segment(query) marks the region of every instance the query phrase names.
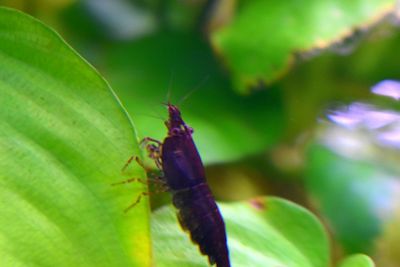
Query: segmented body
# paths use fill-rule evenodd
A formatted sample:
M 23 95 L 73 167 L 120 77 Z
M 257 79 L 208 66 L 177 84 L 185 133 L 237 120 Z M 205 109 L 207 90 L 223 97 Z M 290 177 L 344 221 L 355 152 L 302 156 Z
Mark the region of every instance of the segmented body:
M 204 168 L 199 154 L 191 136 L 193 130 L 185 124 L 181 117 L 179 110 L 176 106 L 168 104 L 169 118 L 166 123 L 168 130 L 168 135 L 160 145 L 153 157 L 163 172 L 164 176 L 162 177 L 173 197 L 173 203 L 178 211 L 178 218 L 182 228 L 189 232 L 192 241 L 199 245 L 200 251 L 204 254 L 208 256 L 210 264 L 215 264 L 219 267 L 230 267 L 229 256 L 226 240 L 225 225 L 221 215 L 210 190 L 206 182 Z M 154 145 L 151 150 L 154 152 Z

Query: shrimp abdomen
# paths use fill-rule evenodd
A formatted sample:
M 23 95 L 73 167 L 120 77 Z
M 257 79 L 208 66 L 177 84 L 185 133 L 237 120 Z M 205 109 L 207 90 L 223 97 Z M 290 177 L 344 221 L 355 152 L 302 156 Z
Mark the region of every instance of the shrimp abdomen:
M 193 242 L 199 245 L 200 250 L 203 254 L 208 256 L 210 264 L 216 264 L 217 267 L 229 267 L 228 249 L 226 243 L 225 225 L 221 215 L 208 186 L 204 183 L 192 187 L 174 192 L 173 193 L 173 202 L 178 211 L 178 217 L 182 228 L 190 233 L 190 237 Z

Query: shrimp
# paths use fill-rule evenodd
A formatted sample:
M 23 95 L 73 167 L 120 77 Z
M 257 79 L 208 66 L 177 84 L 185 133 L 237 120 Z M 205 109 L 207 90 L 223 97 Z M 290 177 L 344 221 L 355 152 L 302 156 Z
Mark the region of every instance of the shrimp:
M 178 220 L 182 228 L 189 233 L 192 241 L 198 245 L 201 253 L 207 256 L 210 264 L 219 267 L 230 267 L 229 253 L 227 243 L 225 225 L 210 189 L 206 182 L 204 167 L 201 159 L 192 137 L 193 129 L 183 122 L 179 108 L 169 103 L 167 104 L 169 117 L 165 123 L 168 130 L 168 135 L 162 142 L 149 138 L 145 138 L 142 142 L 146 143 L 146 147 L 149 153 L 149 157 L 153 159 L 164 175 L 160 178 L 172 195 L 173 205 L 176 207 Z

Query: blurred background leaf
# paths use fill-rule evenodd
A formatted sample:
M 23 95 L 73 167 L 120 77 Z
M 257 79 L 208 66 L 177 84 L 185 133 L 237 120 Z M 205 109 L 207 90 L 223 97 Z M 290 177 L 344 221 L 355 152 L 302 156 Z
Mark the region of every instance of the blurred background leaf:
M 389 220 L 385 224 L 381 235 L 376 241 L 376 251 L 374 252 L 374 256 L 377 266 L 393 267 L 397 266 L 400 260 L 399 250 L 400 251 L 399 245 L 400 243 L 400 231 L 398 230 L 398 226 L 400 221 L 400 217 L 397 209 L 396 214 Z
M 399 197 L 399 182 L 397 178 L 389 173 L 385 172 L 381 167 L 368 162 L 353 160 L 336 155 L 330 151 L 321 147 L 315 146 L 310 149 L 309 168 L 308 178 L 310 192 L 315 196 L 317 202 L 325 213 L 329 218 L 334 231 L 346 249 L 350 252 L 371 251 L 371 247 L 376 236 L 380 233 L 382 221 L 386 219 L 391 213 L 395 207 L 395 202 Z
M 255 87 L 261 82 L 270 82 L 282 76 L 293 62 L 295 53 L 324 49 L 341 42 L 342 39 L 351 38 L 355 30 L 364 31 L 366 28 L 394 12 L 396 1 L 391 0 L 385 1 L 380 0 L 372 1 L 354 1 L 350 2 L 337 0 L 338 1 L 310 1 L 306 2 L 292 1 L 239 1 L 231 22 L 214 30 L 211 37 L 212 43 L 216 52 L 220 54 L 230 71 L 234 86 L 238 90 L 243 92 L 250 87 Z
M 327 115 L 328 120 L 322 121 L 313 144 L 308 149 L 306 178 L 309 190 L 314 200 L 328 219 L 333 231 L 347 252 L 371 252 L 376 250 L 378 237 L 390 229 L 390 225 L 399 211 L 400 187 L 398 162 L 399 158 L 398 148 L 400 147 L 399 138 L 400 113 L 392 109 L 385 109 L 378 105 L 365 102 L 355 102 L 345 106 L 334 108 Z M 400 91 L 400 83 L 393 81 L 383 81 L 371 88 L 373 94 L 397 98 Z M 392 251 L 398 251 L 398 246 L 393 246 Z M 393 103 L 392 107 L 398 106 L 398 103 Z M 382 241 L 380 241 L 380 248 L 382 253 Z
M 356 254 L 358 255 L 351 256 L 345 259 L 344 261 L 340 263 L 339 267 L 373 267 L 375 266 L 371 259 L 368 257 L 364 255 Z
M 160 33 L 133 43 L 125 43 L 113 46 L 108 49 L 104 70 L 129 112 L 133 116 L 142 136 L 150 136 L 162 140 L 166 132 L 163 122 L 165 118 L 165 107 L 161 104 L 170 100 L 166 98 L 171 94 L 171 102 L 180 105 L 184 119 L 189 122 L 195 131 L 194 138 L 205 162 L 212 163 L 236 160 L 242 157 L 263 151 L 268 146 L 277 142 L 282 130 L 282 106 L 279 91 L 273 90 L 262 92 L 243 98 L 231 92 L 226 80 L 218 69 L 209 50 L 204 41 L 194 35 Z M 149 118 L 149 114 L 160 118 Z

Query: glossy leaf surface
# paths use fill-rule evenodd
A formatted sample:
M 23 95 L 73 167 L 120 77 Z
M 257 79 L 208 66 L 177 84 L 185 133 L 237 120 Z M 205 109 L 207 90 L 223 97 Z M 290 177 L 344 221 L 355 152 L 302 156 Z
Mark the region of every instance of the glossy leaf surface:
M 121 168 L 133 153 L 139 153 L 134 131 L 128 117 L 107 83 L 92 67 L 77 54 L 52 30 L 38 21 L 17 11 L 0 8 L 0 207 L 0 266 L 97 266 L 150 266 L 150 248 L 148 224 L 148 207 L 145 199 L 127 215 L 122 212 L 144 188 L 137 184 L 111 187 L 111 183 L 126 179 L 131 175 L 143 176 L 142 170 L 134 165 L 126 175 L 121 175 Z

